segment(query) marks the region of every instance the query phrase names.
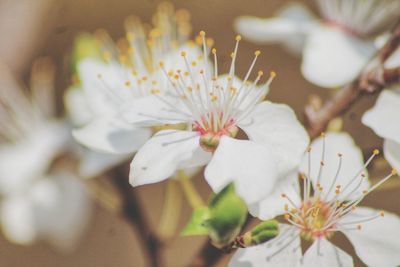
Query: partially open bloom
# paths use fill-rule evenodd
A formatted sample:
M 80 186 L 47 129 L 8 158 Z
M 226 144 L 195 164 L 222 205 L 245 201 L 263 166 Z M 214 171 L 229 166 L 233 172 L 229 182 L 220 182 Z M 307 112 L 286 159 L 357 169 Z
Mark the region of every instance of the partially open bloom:
M 400 89 L 399 85 L 395 85 L 394 88 L 389 88 L 380 93 L 374 107 L 369 110 L 363 115 L 362 120 L 363 123 L 373 129 L 376 134 L 384 139 L 383 149 L 386 160 L 396 169 L 400 169 L 400 127 L 399 123 L 400 105 Z M 400 47 L 395 52 L 385 63 L 384 67 L 388 69 L 395 68 L 400 66 Z
M 73 131 L 74 138 L 82 144 L 98 152 L 117 154 L 124 154 L 127 158 L 140 147 L 152 135 L 152 129 L 145 127 L 137 127 L 125 122 L 120 115 L 120 107 L 127 105 L 135 105 L 135 101 L 148 95 L 155 91 L 164 90 L 168 81 L 158 65 L 159 61 L 163 60 L 168 68 L 180 67 L 176 65 L 180 49 L 184 48 L 200 56 L 200 50 L 194 43 L 187 40 L 191 30 L 189 21 L 190 17 L 187 11 L 183 10 L 174 11 L 173 7 L 167 3 L 162 3 L 153 18 L 154 27 L 150 29 L 137 18 L 128 18 L 126 22 L 126 38 L 121 39 L 115 44 L 104 30 L 100 30 L 94 34 L 99 38 L 101 52 L 103 59 L 95 58 L 87 58 L 78 63 L 78 74 L 82 87 L 74 92 L 74 96 L 70 98 L 69 109 L 79 108 L 80 103 L 84 102 L 87 108 L 83 111 L 88 113 L 82 127 Z
M 392 23 L 396 21 L 400 12 L 400 2 L 395 0 L 316 0 L 322 16 L 321 20 L 316 18 L 301 4 L 293 4 L 284 9 L 275 18 L 263 19 L 248 16 L 239 18 L 235 23 L 237 31 L 250 40 L 257 42 L 279 42 L 293 50 L 302 53 L 303 60 L 301 69 L 305 78 L 311 82 L 323 87 L 334 88 L 352 81 L 357 76 L 376 50 L 373 37 L 382 32 Z
M 400 233 L 400 218 L 393 214 L 364 207 L 359 207 L 360 202 L 371 192 L 391 177 L 397 173 L 394 171 L 373 186 L 369 186 L 366 169 L 368 165 L 379 152 L 375 150 L 370 158 L 363 164 L 361 151 L 356 147 L 350 136 L 344 133 L 330 133 L 325 137 L 316 139 L 308 151 L 300 168 L 303 187 L 301 191 L 296 186 L 289 183 L 276 192 L 276 196 L 271 196 L 261 202 L 258 209 L 251 211 L 263 219 L 271 218 L 269 208 L 280 204 L 280 211 L 275 213 L 283 215 L 288 224 L 282 224 L 279 236 L 273 240 L 261 245 L 239 250 L 232 259 L 230 266 L 263 266 L 269 264 L 273 266 L 315 266 L 353 266 L 353 259 L 345 252 L 331 243 L 329 239 L 338 232 L 342 232 L 352 243 L 357 254 L 364 263 L 369 266 L 397 266 L 400 262 L 400 241 L 398 237 Z M 313 243 L 302 257 L 301 239 Z M 281 199 L 277 200 L 277 194 L 281 194 Z
M 264 72 L 259 71 L 254 81 L 250 83 L 249 79 L 260 52 L 256 50 L 254 59 L 243 81 L 234 76 L 240 36 L 236 36 L 236 45 L 231 55 L 232 60 L 228 74 L 220 76 L 218 72 L 216 48 L 211 50 L 214 61 L 214 72 L 203 66 L 208 64 L 208 51 L 206 43 L 205 32 L 201 31 L 199 36 L 203 41 L 203 50 L 205 62 L 199 63 L 195 56 L 182 49 L 181 56 L 184 67 L 173 71 L 165 70 L 165 63 L 160 61 L 160 67 L 164 70 L 172 88 L 166 93 L 156 91 L 152 96 L 137 102 L 122 112 L 126 120 L 137 125 L 162 125 L 166 124 L 187 125 L 181 130 L 163 130 L 154 135 L 137 153 L 131 164 L 130 181 L 134 186 L 162 181 L 167 178 L 178 168 L 208 165 L 205 171 L 205 178 L 214 191 L 218 192 L 231 182 L 235 183 L 237 192 L 248 204 L 257 201 L 269 194 L 279 176 L 288 172 L 297 166 L 308 143 L 308 136 L 291 109 L 285 105 L 263 101 L 269 89 L 270 84 L 275 75 L 273 71 L 265 84 L 257 86 Z M 240 128 L 247 134 L 248 140 L 241 140 L 236 137 Z
M 1 82 L 0 99 L 0 226 L 6 238 L 13 242 L 21 244 L 29 244 L 37 240 L 45 240 L 62 249 L 69 249 L 73 247 L 87 225 L 90 214 L 90 203 L 88 195 L 82 183 L 74 176 L 65 172 L 51 171 L 54 160 L 62 154 L 68 146 L 70 139 L 69 129 L 63 121 L 55 117 L 53 88 L 51 83 L 49 63 L 45 60 L 37 62 L 34 67 L 31 81 L 32 87 L 31 95 L 27 96 L 21 89 L 19 85 L 5 68 L 0 69 Z

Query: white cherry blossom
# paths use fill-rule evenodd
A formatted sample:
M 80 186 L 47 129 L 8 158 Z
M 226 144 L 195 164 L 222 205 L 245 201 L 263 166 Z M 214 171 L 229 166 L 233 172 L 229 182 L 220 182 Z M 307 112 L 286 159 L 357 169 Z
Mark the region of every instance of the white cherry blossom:
M 373 37 L 386 29 L 390 24 L 395 22 L 400 12 L 400 2 L 395 0 L 315 0 L 319 8 L 321 15 L 320 19 L 315 17 L 301 4 L 291 4 L 278 13 L 276 17 L 263 19 L 250 16 L 239 17 L 235 24 L 236 30 L 249 40 L 259 43 L 280 43 L 302 55 L 302 64 L 301 69 L 304 76 L 307 80 L 317 85 L 328 88 L 336 88 L 351 81 L 357 76 L 376 50 Z
M 176 67 L 175 59 L 179 57 L 178 49 L 185 47 L 195 53 L 198 48 L 188 40 L 191 29 L 188 12 L 184 10 L 175 11 L 170 3 L 162 3 L 158 7 L 153 19 L 154 27 L 148 31 L 147 26 L 135 17 L 127 18 L 126 23 L 126 38 L 119 40 L 116 45 L 110 38 L 105 31 L 99 30 L 95 34 L 100 44 L 103 59 L 86 57 L 78 64 L 78 74 L 81 81 L 80 85 L 71 87 L 65 95 L 65 100 L 71 119 L 77 128 L 72 132 L 76 140 L 89 148 L 82 153 L 80 168 L 81 174 L 86 177 L 92 177 L 130 158 L 144 143 L 152 134 L 153 129 L 146 127 L 136 127 L 125 122 L 119 115 L 119 108 L 128 103 L 132 105 L 138 99 L 147 96 L 157 88 L 165 89 L 166 78 L 158 66 L 160 60 L 165 61 L 169 68 Z
M 235 267 L 246 266 L 353 266 L 353 259 L 345 252 L 331 243 L 330 239 L 336 232 L 341 232 L 350 240 L 359 258 L 368 266 L 397 266 L 400 262 L 400 242 L 398 238 L 400 231 L 400 218 L 394 214 L 358 206 L 364 197 L 397 173 L 394 171 L 372 186 L 369 185 L 366 168 L 379 151 L 375 150 L 373 154 L 364 165 L 360 150 L 349 135 L 345 133 L 329 133 L 324 137 L 320 137 L 313 142 L 300 167 L 302 182 L 302 190 L 290 183 L 280 188 L 278 193 L 282 194 L 280 199 L 276 196 L 268 197 L 250 211 L 262 219 L 270 219 L 276 215 L 283 215 L 288 224 L 281 224 L 280 234 L 273 240 L 257 246 L 241 249 L 233 256 L 229 266 Z M 300 241 L 301 239 L 312 243 L 303 256 Z M 276 204 L 281 208 L 273 214 L 269 211 L 272 207 L 276 210 Z
M 164 130 L 157 133 L 138 151 L 131 164 L 130 181 L 134 186 L 158 182 L 167 178 L 178 168 L 208 165 L 205 171 L 205 179 L 214 191 L 218 192 L 231 182 L 235 183 L 237 192 L 248 203 L 256 202 L 270 193 L 279 177 L 297 166 L 308 143 L 308 136 L 291 109 L 286 105 L 263 101 L 268 92 L 270 84 L 275 75 L 274 71 L 264 85 L 257 85 L 264 73 L 259 71 L 254 81 L 250 83 L 249 79 L 260 52 L 256 51 L 255 56 L 243 81 L 234 76 L 240 36 L 236 36 L 236 42 L 228 75 L 219 75 L 216 49 L 211 50 L 214 61 L 214 72 L 203 66 L 208 64 L 208 51 L 204 31 L 199 33 L 203 41 L 204 64 L 198 64 L 196 56 L 183 49 L 181 53 L 184 68 L 168 72 L 163 61 L 159 63 L 169 80 L 172 88 L 168 93 L 156 92 L 150 97 L 137 101 L 135 105 L 129 106 L 122 113 L 126 121 L 139 125 L 185 124 L 187 128 L 183 130 Z M 240 128 L 248 135 L 246 140 L 236 139 Z M 270 175 L 265 178 L 265 172 Z
M 31 93 L 23 91 L 18 83 L 6 68 L 0 68 L 0 205 L 0 228 L 7 239 L 18 244 L 30 244 L 38 240 L 44 240 L 57 247 L 64 250 L 72 249 L 81 236 L 87 225 L 91 209 L 89 197 L 83 184 L 73 174 L 49 172 L 55 159 L 65 152 L 72 139 L 70 135 L 70 130 L 65 122 L 55 117 L 53 88 L 48 72 L 50 72 L 48 60 L 39 60 L 34 66 L 31 82 L 32 86 Z

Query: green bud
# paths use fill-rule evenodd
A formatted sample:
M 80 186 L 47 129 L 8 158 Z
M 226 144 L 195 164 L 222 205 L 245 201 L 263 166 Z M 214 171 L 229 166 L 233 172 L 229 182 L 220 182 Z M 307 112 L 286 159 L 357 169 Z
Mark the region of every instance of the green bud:
M 244 235 L 245 238 L 243 238 L 244 246 L 249 246 L 261 244 L 266 242 L 276 237 L 279 233 L 279 223 L 275 220 L 268 220 L 270 221 L 266 221 L 262 222 L 255 227 Z
M 240 232 L 244 223 L 245 223 L 247 215 L 247 207 L 243 200 L 235 193 L 234 185 L 230 184 L 219 193 L 213 196 L 209 202 L 210 218 L 207 222 L 208 223 L 209 233 L 211 239 L 216 247 L 223 247 L 231 243 Z

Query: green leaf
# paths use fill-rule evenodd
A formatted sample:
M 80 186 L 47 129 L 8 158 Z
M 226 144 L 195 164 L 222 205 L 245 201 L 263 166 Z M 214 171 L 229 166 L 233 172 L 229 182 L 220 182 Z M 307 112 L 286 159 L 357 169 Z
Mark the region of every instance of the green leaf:
M 210 216 L 210 212 L 208 207 L 202 207 L 195 209 L 192 214 L 192 216 L 188 224 L 186 225 L 181 234 L 183 236 L 207 235 L 209 234 L 209 230 L 207 221 L 209 220 Z
M 208 221 L 210 233 L 210 237 L 215 245 L 221 247 L 229 244 L 240 232 L 244 223 L 245 223 L 247 215 L 247 207 L 243 200 L 235 193 L 234 185 L 230 184 L 219 193 L 213 196 L 210 200 L 209 204 L 210 214 L 210 218 Z

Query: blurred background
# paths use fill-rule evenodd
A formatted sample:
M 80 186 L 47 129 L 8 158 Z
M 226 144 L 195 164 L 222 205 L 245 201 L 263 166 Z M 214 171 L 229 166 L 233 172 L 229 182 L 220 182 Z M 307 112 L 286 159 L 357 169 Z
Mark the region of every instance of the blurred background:
M 82 31 L 92 32 L 99 28 L 105 28 L 114 39 L 124 35 L 123 20 L 130 15 L 137 15 L 145 21 L 149 21 L 159 1 L 138 0 L 0 0 L 0 33 L 2 37 L 0 44 L 0 61 L 10 67 L 16 76 L 24 81 L 28 81 L 31 65 L 35 58 L 48 55 L 56 64 L 56 83 L 59 111 L 62 114 L 62 93 L 70 84 L 70 56 L 74 39 Z M 78 247 L 70 253 L 61 253 L 44 243 L 31 246 L 20 246 L 11 244 L 0 236 L 0 266 L 14 267 L 73 266 L 97 267 L 104 266 L 147 266 L 143 251 L 143 246 L 137 237 L 137 231 L 120 214 L 113 212 L 97 203 L 90 228 L 84 235 Z M 270 16 L 289 1 L 279 0 L 255 0 L 251 1 L 231 0 L 177 0 L 172 2 L 176 8 L 186 8 L 192 14 L 193 34 L 205 29 L 208 35 L 216 40 L 215 46 L 219 52 L 220 65 L 223 70 L 228 70 L 229 56 L 234 44 L 233 20 L 240 15 Z M 237 69 L 239 76 L 243 76 L 253 57 L 253 52 L 258 49 L 263 52 L 256 67 L 266 71 L 275 70 L 278 75 L 271 87 L 271 92 L 268 97 L 272 101 L 285 103 L 294 108 L 301 121 L 304 106 L 310 94 L 316 94 L 325 99 L 333 92 L 319 88 L 305 81 L 300 72 L 300 60 L 277 46 L 257 46 L 244 40 L 240 44 Z M 361 99 L 346 115 L 344 129 L 352 134 L 357 143 L 365 152 L 381 146 L 381 140 L 374 135 L 372 131 L 360 123 L 361 114 L 374 103 L 374 96 Z M 188 266 L 208 239 L 197 237 L 181 237 L 177 234 L 162 251 L 167 266 L 175 267 Z M 133 189 L 138 196 L 138 202 L 144 209 L 152 227 L 157 227 L 162 207 L 165 182 Z M 394 212 L 400 213 L 399 199 L 395 189 L 379 190 L 367 198 L 364 204 Z M 179 230 L 185 225 L 190 215 L 190 208 L 185 202 L 182 206 Z M 388 171 L 388 167 L 379 163 L 372 166 L 371 176 L 380 176 Z M 205 197 L 211 192 L 203 180 L 197 176 L 195 183 Z M 334 238 L 354 255 L 354 251 L 344 238 L 338 235 Z M 117 177 L 126 183 L 126 187 L 130 187 L 127 174 Z M 312 1 L 302 1 L 315 11 Z M 225 266 L 228 255 L 218 265 Z M 356 260 L 356 266 L 363 266 L 360 262 Z

